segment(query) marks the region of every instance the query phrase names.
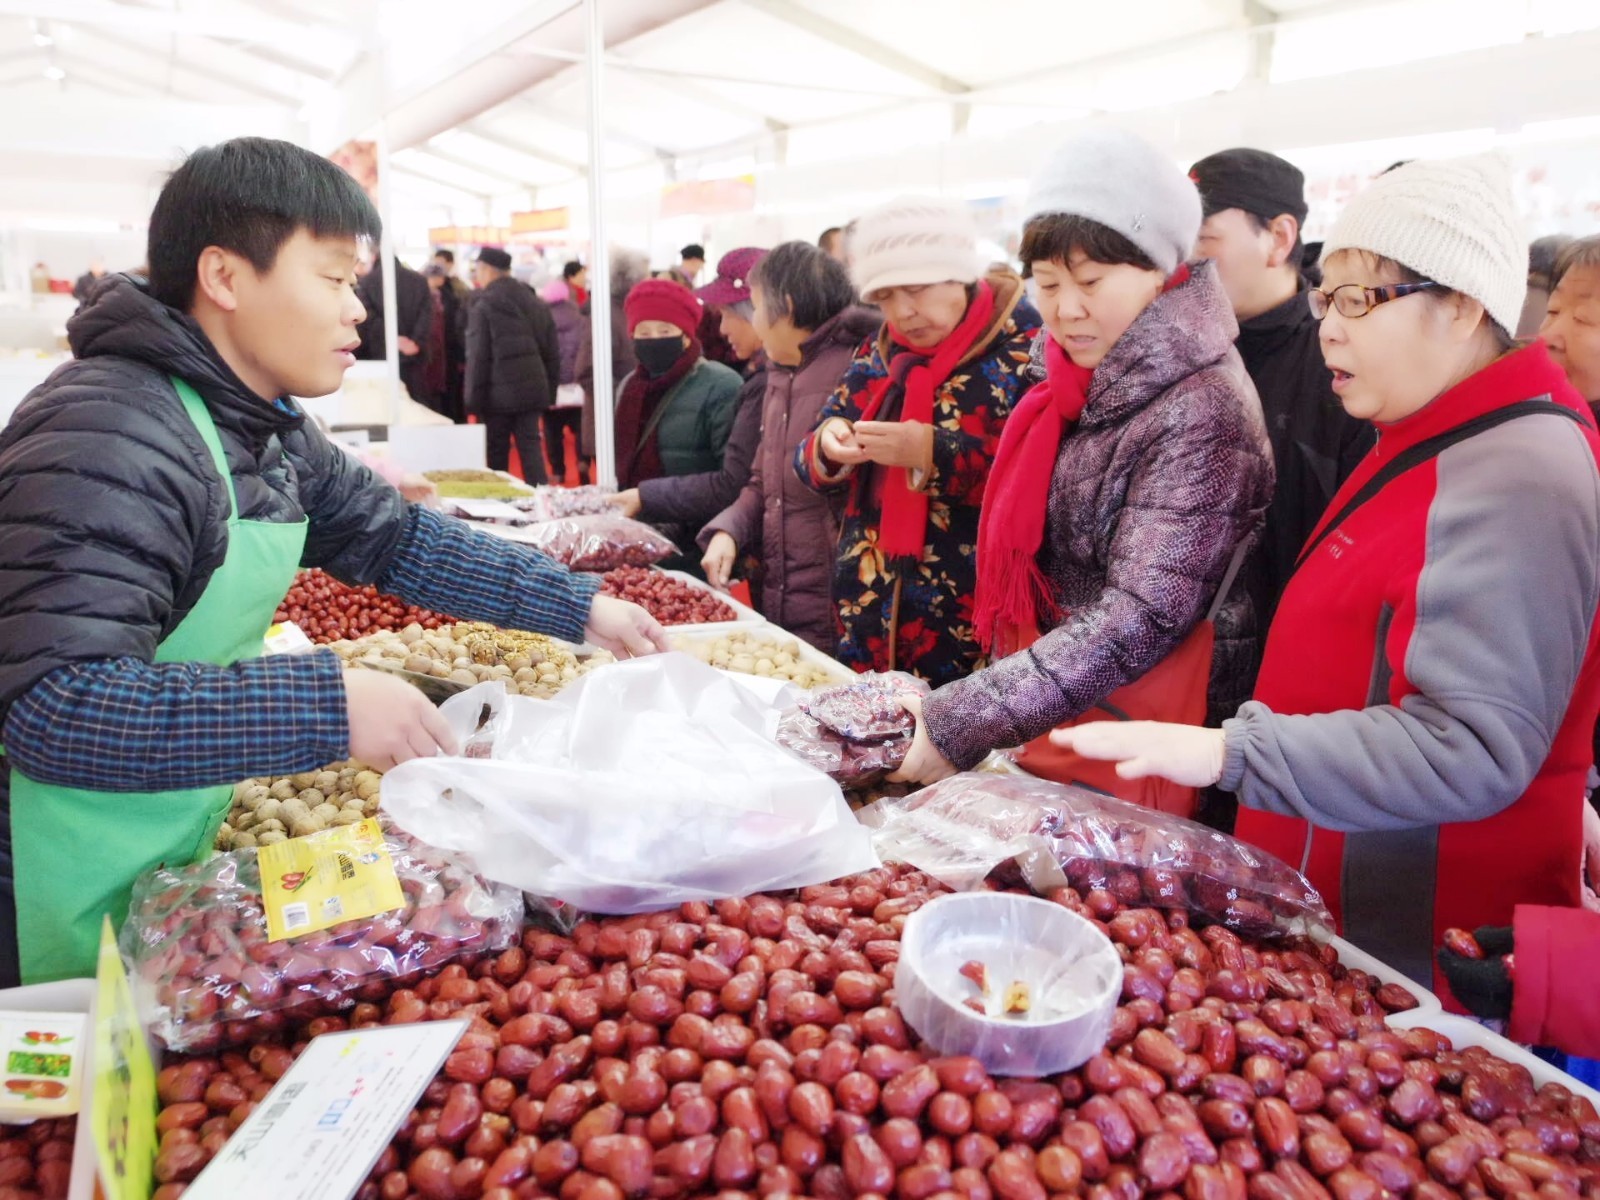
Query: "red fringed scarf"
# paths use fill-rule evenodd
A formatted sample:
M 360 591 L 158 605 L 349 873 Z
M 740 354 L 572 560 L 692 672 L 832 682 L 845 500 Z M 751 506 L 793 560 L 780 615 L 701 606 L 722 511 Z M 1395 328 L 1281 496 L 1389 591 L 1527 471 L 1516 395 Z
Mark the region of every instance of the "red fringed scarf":
M 987 652 L 993 648 L 999 634 L 1008 636 L 1019 629 L 1052 627 L 1060 615 L 1037 557 L 1044 539 L 1049 490 L 1062 439 L 1086 406 L 1092 370 L 1074 365 L 1053 337 L 1045 335 L 1046 380 L 1026 393 L 1006 420 L 980 514 L 977 561 L 978 574 L 974 616 L 976 634 Z
M 1050 487 L 1062 440 L 1084 411 L 1093 370 L 1076 366 L 1051 334 L 1044 334 L 1047 380 L 1030 390 L 1008 416 L 985 491 L 979 526 L 974 626 L 985 652 L 1010 653 L 1020 644 L 1017 634 L 1053 629 L 1062 616 L 1038 560 L 1045 533 Z M 1168 292 L 1189 279 L 1188 265 L 1181 265 L 1162 289 Z
M 898 393 L 904 395 L 894 419 L 932 424 L 936 394 L 987 330 L 995 310 L 995 293 L 988 282 L 981 282 L 961 322 L 938 346 L 927 352 L 911 346 L 890 326 L 891 339 L 907 351 L 891 358 L 888 377 L 869 385 L 869 400 L 858 420 L 873 422 Z M 878 545 L 887 558 L 921 558 L 925 548 L 929 503 L 928 495 L 910 487 L 910 470 L 896 467 L 882 470 L 882 512 Z
M 687 347 L 666 374 L 653 379 L 640 363 L 629 376 L 618 399 L 615 415 L 616 463 L 619 489 L 630 489 L 647 480 L 663 477 L 665 471 L 661 458 L 657 430 L 652 421 L 663 399 L 683 380 L 699 361 L 703 352 L 698 339 L 691 338 Z

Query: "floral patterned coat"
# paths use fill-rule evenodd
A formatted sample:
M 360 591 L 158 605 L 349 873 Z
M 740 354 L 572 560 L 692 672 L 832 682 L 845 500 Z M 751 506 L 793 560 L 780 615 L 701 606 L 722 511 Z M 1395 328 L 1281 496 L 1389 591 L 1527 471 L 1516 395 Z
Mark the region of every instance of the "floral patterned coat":
M 830 474 L 819 455 L 816 431 L 798 446 L 794 466 L 802 482 L 820 492 L 846 491 L 832 584 L 838 619 L 837 659 L 860 672 L 898 670 L 910 672 L 937 686 L 965 676 L 985 663 L 972 623 L 979 511 L 1004 421 L 1031 383 L 1027 373 L 1031 343 L 1041 323 L 1017 276 L 1008 272 L 989 276 L 995 295 L 995 312 L 989 328 L 935 396 L 931 468 L 920 481 L 930 498 L 927 542 L 921 559 L 912 570 L 900 570 L 879 551 L 881 472 L 904 469 L 870 466 Z M 892 342 L 885 328 L 862 346 L 818 420 L 818 428 L 832 418 L 858 419 L 868 402 L 869 385 L 889 375 L 889 359 L 906 351 Z

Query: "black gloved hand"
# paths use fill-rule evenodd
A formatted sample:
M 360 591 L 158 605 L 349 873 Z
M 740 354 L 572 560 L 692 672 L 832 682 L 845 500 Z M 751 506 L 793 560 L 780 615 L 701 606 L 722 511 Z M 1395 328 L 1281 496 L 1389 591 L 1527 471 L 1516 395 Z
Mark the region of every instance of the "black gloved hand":
M 1483 1019 L 1508 1019 L 1511 1012 L 1514 986 L 1505 959 L 1514 952 L 1513 929 L 1509 927 L 1481 927 L 1474 931 L 1474 937 L 1485 954 L 1482 959 L 1467 958 L 1443 948 L 1438 953 L 1439 964 L 1456 999 L 1471 1013 Z

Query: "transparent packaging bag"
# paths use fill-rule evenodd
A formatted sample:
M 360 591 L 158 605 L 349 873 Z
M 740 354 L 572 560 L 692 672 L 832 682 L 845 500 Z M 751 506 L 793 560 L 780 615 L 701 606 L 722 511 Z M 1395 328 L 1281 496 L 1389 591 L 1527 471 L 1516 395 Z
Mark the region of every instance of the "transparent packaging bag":
M 345 1012 L 374 984 L 381 1000 L 397 980 L 440 968 L 455 960 L 508 949 L 520 936 L 524 907 L 519 891 L 485 881 L 462 856 L 425 845 L 403 832 L 388 828 L 382 836 L 405 898 L 402 908 L 284 940 L 269 942 L 256 849 L 219 854 L 202 863 L 147 872 L 135 882 L 129 916 L 119 941 L 142 1012 L 155 1035 L 171 1050 L 201 1054 L 274 1033 L 290 1020 Z
M 1185 910 L 1204 922 L 1219 923 L 1255 938 L 1333 930 L 1332 920 L 1319 894 L 1298 872 L 1254 847 L 1189 820 L 1133 805 L 1105 795 L 1023 775 L 960 774 L 904 798 L 880 800 L 859 814 L 874 829 L 873 842 L 883 860 L 907 862 L 959 890 L 975 889 L 992 875 L 998 882 L 1023 885 L 1040 894 L 1069 885 L 1084 895 L 1103 888 L 1124 905 Z
M 820 883 L 877 866 L 868 833 L 857 823 L 837 785 L 779 748 L 774 739 L 779 714 L 794 701 L 794 689 L 771 680 L 719 672 L 681 653 L 624 662 L 589 675 L 549 701 L 510 696 L 492 684 L 473 689 L 441 706 L 463 744 L 480 728 L 493 731 L 491 757 L 414 759 L 385 775 L 382 811 L 418 838 L 468 853 L 490 878 L 598 914 L 661 910 L 691 900 L 707 900 Z
M 927 696 L 929 689 L 924 681 L 904 673 L 867 674 L 851 682 L 818 689 L 802 699 L 797 707 L 784 714 L 776 736 L 780 745 L 848 789 L 870 786 L 901 766 L 910 747 L 915 729 L 914 717 L 901 706 L 899 698 L 905 695 Z
M 576 515 L 546 521 L 526 527 L 518 540 L 542 551 L 572 570 L 606 572 L 621 567 L 649 567 L 678 553 L 675 543 L 653 527 L 613 512 Z

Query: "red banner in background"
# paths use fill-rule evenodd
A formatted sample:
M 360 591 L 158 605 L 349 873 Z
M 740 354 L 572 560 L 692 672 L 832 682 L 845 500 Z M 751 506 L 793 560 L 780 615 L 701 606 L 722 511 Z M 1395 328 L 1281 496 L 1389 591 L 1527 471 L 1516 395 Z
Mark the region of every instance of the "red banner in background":
M 753 211 L 755 207 L 756 193 L 754 174 L 729 178 L 669 184 L 661 190 L 661 216 L 665 218 L 685 216 L 718 215 Z

